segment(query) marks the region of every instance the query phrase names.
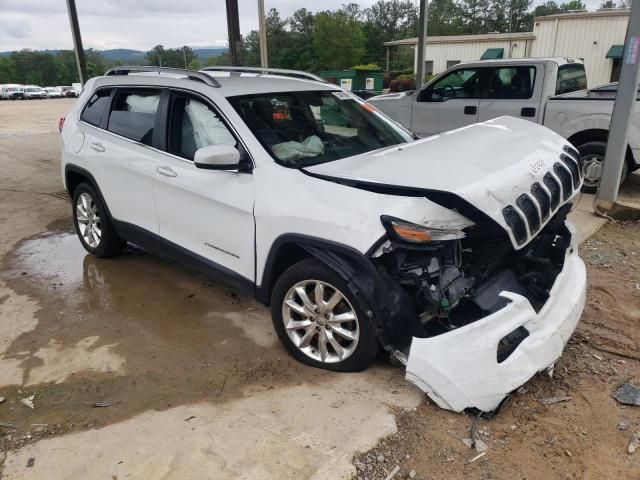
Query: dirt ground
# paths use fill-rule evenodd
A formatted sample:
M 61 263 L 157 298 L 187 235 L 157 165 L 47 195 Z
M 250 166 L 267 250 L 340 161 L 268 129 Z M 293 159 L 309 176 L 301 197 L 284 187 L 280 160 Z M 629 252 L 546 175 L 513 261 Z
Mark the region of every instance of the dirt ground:
M 75 100 L 0 102 L 0 418 L 0 479 L 96 478 L 318 478 L 383 478 L 398 465 L 396 477 L 435 478 L 609 478 L 613 479 L 640 478 L 640 453 L 626 454 L 629 437 L 640 428 L 640 408 L 619 406 L 610 396 L 616 385 L 630 377 L 640 378 L 640 226 L 636 223 L 610 224 L 583 246 L 590 282 L 587 310 L 556 370 L 555 378 L 537 377 L 507 401 L 495 419 L 487 420 L 441 411 L 403 379 L 403 372 L 382 358 L 366 372 L 350 375 L 313 370 L 291 359 L 278 344 L 266 308 L 182 267 L 133 247 L 122 257 L 102 261 L 86 254 L 73 234 L 69 208 L 60 180 L 57 123 Z M 477 453 L 461 443 L 471 429 L 490 447 L 481 459 L 468 463 Z M 540 399 L 567 395 L 571 400 L 544 407 Z

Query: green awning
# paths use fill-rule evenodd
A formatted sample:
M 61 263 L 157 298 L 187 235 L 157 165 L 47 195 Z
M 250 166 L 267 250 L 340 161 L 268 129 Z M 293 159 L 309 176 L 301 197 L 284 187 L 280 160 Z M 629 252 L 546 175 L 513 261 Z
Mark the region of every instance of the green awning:
M 623 55 L 624 45 L 612 45 L 606 55 L 606 58 L 617 59 L 621 59 Z
M 499 59 L 503 58 L 504 53 L 504 49 L 502 48 L 490 48 L 485 51 L 481 57 L 481 60 L 492 59 Z

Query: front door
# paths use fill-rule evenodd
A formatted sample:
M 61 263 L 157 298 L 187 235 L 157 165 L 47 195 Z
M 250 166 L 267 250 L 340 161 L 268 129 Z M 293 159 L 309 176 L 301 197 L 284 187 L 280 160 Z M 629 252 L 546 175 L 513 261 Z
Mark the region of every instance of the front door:
M 411 130 L 419 136 L 423 137 L 458 128 L 477 122 L 478 118 L 479 97 L 482 77 L 482 69 L 476 68 L 459 68 L 446 73 L 428 85 L 416 95 L 413 103 L 412 112 Z
M 255 281 L 254 245 L 255 235 L 253 211 L 254 203 L 253 174 L 201 169 L 195 166 L 193 160 L 196 149 L 215 144 L 231 144 L 243 151 L 242 147 L 211 104 L 196 95 L 173 92 L 169 100 L 167 126 L 167 152 L 158 167 L 155 177 L 155 197 L 160 226 L 160 236 L 169 241 L 214 263 L 216 267 L 238 274 L 251 282 Z

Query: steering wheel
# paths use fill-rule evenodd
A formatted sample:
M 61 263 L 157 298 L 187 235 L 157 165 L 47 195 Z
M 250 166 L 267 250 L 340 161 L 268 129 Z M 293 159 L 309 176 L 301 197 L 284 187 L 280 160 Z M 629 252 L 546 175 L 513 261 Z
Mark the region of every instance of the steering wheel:
M 453 98 L 451 97 L 456 97 L 456 91 L 453 86 L 450 85 L 446 85 L 442 87 L 443 92 L 442 97 Z M 451 94 L 450 95 L 446 92 L 451 92 Z

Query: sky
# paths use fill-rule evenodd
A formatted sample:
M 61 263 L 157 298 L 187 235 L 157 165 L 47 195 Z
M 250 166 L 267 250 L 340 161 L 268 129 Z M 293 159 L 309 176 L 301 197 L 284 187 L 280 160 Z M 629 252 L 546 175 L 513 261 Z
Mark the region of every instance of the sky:
M 147 50 L 160 43 L 169 48 L 185 45 L 194 46 L 227 46 L 225 0 L 76 0 L 84 47 L 100 49 L 125 48 Z M 0 0 L 0 51 L 18 50 L 26 48 L 37 50 L 44 49 L 69 49 L 73 47 L 65 0 Z M 287 17 L 296 10 L 303 7 L 313 11 L 338 9 L 342 4 L 354 0 L 323 0 L 314 2 L 307 0 L 265 0 L 265 9 L 277 8 L 282 17 Z M 239 0 L 241 34 L 257 28 L 257 0 Z M 588 8 L 597 8 L 602 0 L 585 0 Z M 359 3 L 363 9 L 369 6 L 376 0 L 360 0 Z M 535 0 L 536 5 L 544 0 Z

